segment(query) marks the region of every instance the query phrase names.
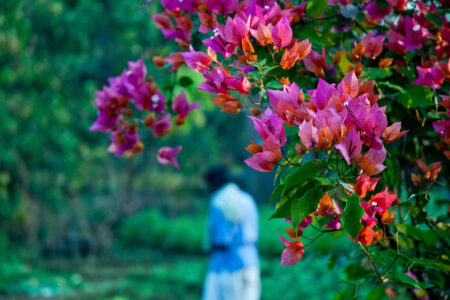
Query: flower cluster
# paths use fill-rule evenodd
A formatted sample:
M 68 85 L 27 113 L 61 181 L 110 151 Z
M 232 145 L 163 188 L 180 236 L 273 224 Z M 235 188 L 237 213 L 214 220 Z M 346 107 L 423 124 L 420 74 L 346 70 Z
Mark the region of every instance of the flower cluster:
M 121 75 L 109 79 L 109 86 L 104 86 L 102 90 L 96 92 L 97 98 L 94 103 L 98 110 L 98 117 L 90 129 L 94 131 L 110 132 L 111 140 L 111 144 L 107 151 L 115 153 L 116 156 L 121 156 L 127 152 L 130 157 L 142 151 L 144 147 L 138 136 L 139 123 L 143 123 L 148 128 L 152 129 L 154 137 L 160 137 L 168 134 L 171 130 L 171 116 L 166 106 L 166 99 L 157 87 L 151 76 L 147 76 L 147 70 L 141 58 L 140 60 L 128 63 L 128 69 L 123 71 Z M 182 92 L 172 101 L 172 110 L 176 117 L 175 125 L 182 125 L 189 112 L 201 106 L 196 103 L 188 104 L 185 94 Z M 159 162 L 164 163 L 171 162 L 174 166 L 179 167 L 173 157 L 180 151 L 162 151 L 158 156 Z M 138 117 L 133 115 L 139 112 L 142 114 Z M 166 156 L 167 160 L 159 159 Z

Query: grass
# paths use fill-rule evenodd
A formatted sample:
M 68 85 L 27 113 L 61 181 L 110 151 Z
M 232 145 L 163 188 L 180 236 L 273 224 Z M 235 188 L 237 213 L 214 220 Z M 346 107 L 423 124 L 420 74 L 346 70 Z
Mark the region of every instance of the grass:
M 119 231 L 119 243 L 104 256 L 85 259 L 65 260 L 58 259 L 30 261 L 16 264 L 4 264 L 3 267 L 10 265 L 9 280 L 0 285 L 0 299 L 2 294 L 13 299 L 41 298 L 50 299 L 200 299 L 204 277 L 207 269 L 208 257 L 200 251 L 204 225 L 204 216 L 200 215 L 170 219 L 154 210 L 149 210 L 123 221 Z M 300 263 L 294 266 L 280 266 L 280 256 L 283 246 L 278 239 L 278 234 L 290 225 L 279 220 L 267 221 L 271 211 L 262 209 L 260 219 L 260 238 L 259 247 L 261 254 L 262 299 L 332 299 L 335 294 L 346 287 L 336 283 L 345 277 L 339 267 L 339 261 L 333 270 L 328 269 L 330 253 L 338 254 L 348 249 L 349 241 L 343 236 L 333 237 L 325 235 L 306 248 L 305 256 Z M 304 234 L 315 236 L 316 232 L 308 231 Z

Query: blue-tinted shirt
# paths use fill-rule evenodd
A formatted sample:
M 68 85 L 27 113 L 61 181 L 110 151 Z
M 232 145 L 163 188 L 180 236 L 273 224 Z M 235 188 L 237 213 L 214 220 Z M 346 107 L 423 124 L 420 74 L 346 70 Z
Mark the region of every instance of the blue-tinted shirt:
M 239 189 L 236 184 L 230 183 L 225 185 L 219 190 L 212 195 L 210 206 L 209 219 L 210 241 L 213 249 L 209 268 L 210 271 L 215 272 L 227 271 L 232 272 L 246 267 L 259 265 L 259 260 L 257 248 L 258 232 L 258 215 L 257 208 L 253 199 L 249 194 Z

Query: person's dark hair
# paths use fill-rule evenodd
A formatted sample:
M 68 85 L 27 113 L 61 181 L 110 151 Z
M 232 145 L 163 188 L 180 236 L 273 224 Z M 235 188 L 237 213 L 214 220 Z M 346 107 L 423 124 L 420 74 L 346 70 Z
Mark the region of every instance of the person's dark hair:
M 210 189 L 214 191 L 220 188 L 230 180 L 229 175 L 229 173 L 227 167 L 223 165 L 218 165 L 213 167 L 206 173 L 206 174 L 205 178 L 208 183 Z

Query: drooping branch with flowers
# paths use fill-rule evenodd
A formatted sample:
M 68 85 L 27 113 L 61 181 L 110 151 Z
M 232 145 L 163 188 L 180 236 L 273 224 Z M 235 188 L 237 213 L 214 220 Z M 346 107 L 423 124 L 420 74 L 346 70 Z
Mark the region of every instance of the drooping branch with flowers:
M 285 230 L 289 240 L 280 234 L 280 240 L 286 247 L 281 256 L 281 264 L 293 265 L 300 261 L 307 246 L 323 234 L 343 231 L 360 249 L 366 261 L 357 263 L 347 274 L 356 298 L 359 285 L 375 280 L 384 286 L 382 293 L 406 293 L 413 297 L 438 297 L 447 287 L 445 279 L 448 269 L 448 209 L 437 215 L 428 214 L 426 207 L 431 201 L 430 192 L 434 183 L 446 187 L 447 197 L 450 151 L 450 100 L 448 95 L 450 74 L 450 1 L 395 0 L 365 1 L 331 0 L 287 1 L 264 0 L 230 1 L 188 0 L 178 1 L 162 0 L 163 12 L 153 14 L 153 21 L 167 39 L 173 39 L 182 50 L 164 58 L 157 56 L 152 59 L 155 65 L 169 72 L 175 71 L 184 64 L 203 75 L 204 81 L 197 87 L 211 94 L 211 101 L 221 108 L 222 112 L 247 114 L 260 138 L 259 142 L 251 141 L 246 149 L 251 155 L 244 161 L 249 167 L 262 172 L 275 171 L 276 182 L 270 202 L 276 201 L 276 210 L 271 218 L 282 218 L 293 226 Z M 167 102 L 152 77 L 148 77 L 143 60 L 129 63 L 129 68 L 97 93 L 98 118 L 90 129 L 110 133 L 112 143 L 109 150 L 119 156 L 125 153 L 132 157 L 145 147 L 138 137 L 138 131 L 151 129 L 155 138 L 170 133 L 172 119 L 176 126 L 184 124 L 190 110 L 199 108 L 199 104 L 189 102 L 183 92 Z M 158 151 L 158 161 L 180 167 L 174 156 L 181 150 L 180 146 L 175 148 L 163 147 Z M 304 238 L 303 230 L 310 226 L 318 232 L 317 238 Z M 367 271 L 359 280 L 351 270 Z M 443 182 L 437 182 L 441 170 Z M 448 206 L 448 198 L 440 203 Z M 423 161 L 433 163 L 428 168 Z

